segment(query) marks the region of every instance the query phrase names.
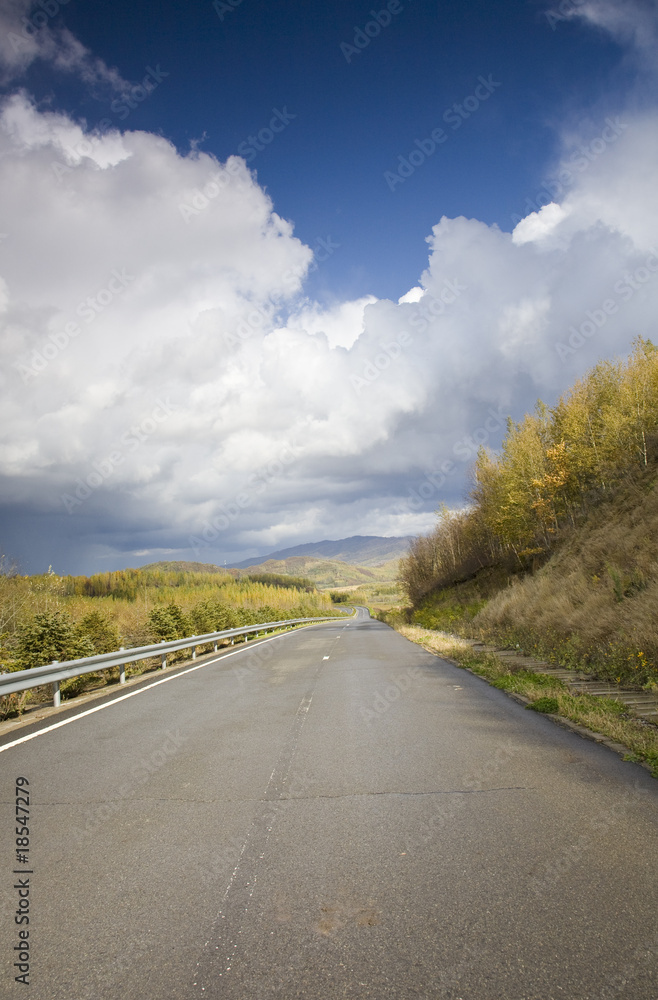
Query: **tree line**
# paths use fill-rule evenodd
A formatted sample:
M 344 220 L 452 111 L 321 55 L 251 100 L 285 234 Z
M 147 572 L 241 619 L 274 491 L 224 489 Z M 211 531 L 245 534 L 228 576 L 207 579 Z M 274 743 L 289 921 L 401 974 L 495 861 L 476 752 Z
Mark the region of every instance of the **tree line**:
M 475 462 L 465 509 L 454 512 L 442 506 L 433 532 L 415 539 L 400 566 L 400 579 L 414 607 L 430 592 L 468 578 L 482 568 L 501 564 L 518 571 L 536 567 L 554 550 L 564 526 L 580 524 L 592 508 L 624 484 L 630 483 L 658 457 L 658 351 L 651 341 L 638 338 L 628 359 L 601 361 L 580 379 L 550 408 L 539 400 L 533 413 L 514 423 L 511 419 L 499 454 L 481 448 Z
M 198 635 L 261 622 L 319 616 L 332 612 L 332 602 L 328 595 L 318 592 L 303 577 L 280 583 L 265 573 L 258 578 L 243 577 L 237 580 L 229 574 L 128 569 L 89 577 L 60 577 L 53 573 L 29 577 L 17 575 L 0 576 L 0 671 L 25 669 L 57 660 L 62 661 L 160 641 Z

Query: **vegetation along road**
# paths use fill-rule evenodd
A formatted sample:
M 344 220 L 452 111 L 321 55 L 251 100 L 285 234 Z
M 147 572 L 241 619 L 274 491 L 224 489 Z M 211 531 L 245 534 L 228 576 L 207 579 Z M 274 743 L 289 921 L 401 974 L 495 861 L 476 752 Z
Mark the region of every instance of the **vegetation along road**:
M 30 782 L 30 861 L 13 864 L 30 872 L 29 995 L 33 1000 L 182 1000 L 202 996 L 219 1000 L 368 998 L 476 1000 L 655 1000 L 658 891 L 655 862 L 658 824 L 658 785 L 645 770 L 533 713 L 482 681 L 408 641 L 362 609 L 354 619 L 333 621 L 227 651 L 157 678 L 131 691 L 24 726 L 0 738 L 4 878 L 2 998 L 20 994 L 13 947 L 21 944 L 14 918 L 18 896 L 11 872 L 16 778 Z

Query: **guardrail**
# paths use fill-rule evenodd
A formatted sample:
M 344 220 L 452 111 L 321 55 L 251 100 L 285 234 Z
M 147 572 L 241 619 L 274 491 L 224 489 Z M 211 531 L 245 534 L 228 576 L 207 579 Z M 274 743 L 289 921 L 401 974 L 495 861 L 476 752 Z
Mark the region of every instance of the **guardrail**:
M 126 683 L 125 668 L 127 664 L 156 656 L 161 656 L 161 670 L 167 667 L 167 653 L 193 647 L 192 659 L 196 659 L 196 647 L 212 643 L 217 653 L 219 640 L 248 634 L 254 632 L 258 633 L 299 624 L 332 620 L 337 616 L 326 617 L 297 619 L 244 626 L 212 633 L 175 640 L 166 641 L 146 646 L 128 648 L 69 661 L 57 662 L 24 670 L 0 674 L 0 696 L 9 694 L 48 684 L 53 685 L 53 706 L 60 706 L 60 681 L 114 667 L 120 666 L 120 684 Z

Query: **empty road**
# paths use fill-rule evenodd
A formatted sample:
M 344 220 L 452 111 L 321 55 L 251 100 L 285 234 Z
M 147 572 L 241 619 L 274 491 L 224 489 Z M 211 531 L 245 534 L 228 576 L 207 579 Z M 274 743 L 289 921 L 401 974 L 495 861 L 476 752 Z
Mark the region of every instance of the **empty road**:
M 334 621 L 223 653 L 189 670 L 170 671 L 143 686 L 0 736 L 0 844 L 3 863 L 1 997 L 28 997 L 32 1000 L 232 1000 L 368 998 L 375 1000 L 656 1000 L 658 947 L 658 784 L 646 771 L 520 707 L 488 684 L 417 647 L 361 610 L 357 619 Z M 19 776 L 29 782 L 30 863 L 15 861 L 15 785 Z M 29 877 L 29 986 L 15 981 L 20 883 Z

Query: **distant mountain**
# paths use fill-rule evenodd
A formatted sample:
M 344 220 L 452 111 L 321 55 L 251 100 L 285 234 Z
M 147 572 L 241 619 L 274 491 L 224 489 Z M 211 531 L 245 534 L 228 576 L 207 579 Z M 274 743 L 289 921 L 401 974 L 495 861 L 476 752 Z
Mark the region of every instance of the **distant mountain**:
M 279 562 L 298 557 L 337 561 L 363 567 L 377 567 L 405 555 L 413 536 L 395 537 L 367 536 L 353 536 L 349 538 L 307 543 L 231 564 L 232 568 L 244 569 L 255 566 L 262 566 L 273 561 Z
M 282 560 L 269 559 L 262 563 L 239 570 L 234 568 L 227 570 L 247 577 L 252 575 L 271 574 L 290 576 L 291 579 L 300 576 L 309 580 L 319 589 L 330 589 L 359 586 L 367 584 L 390 583 L 396 579 L 398 571 L 398 559 L 391 560 L 379 566 L 366 567 L 348 563 L 344 561 L 323 559 L 311 556 L 295 556 Z

